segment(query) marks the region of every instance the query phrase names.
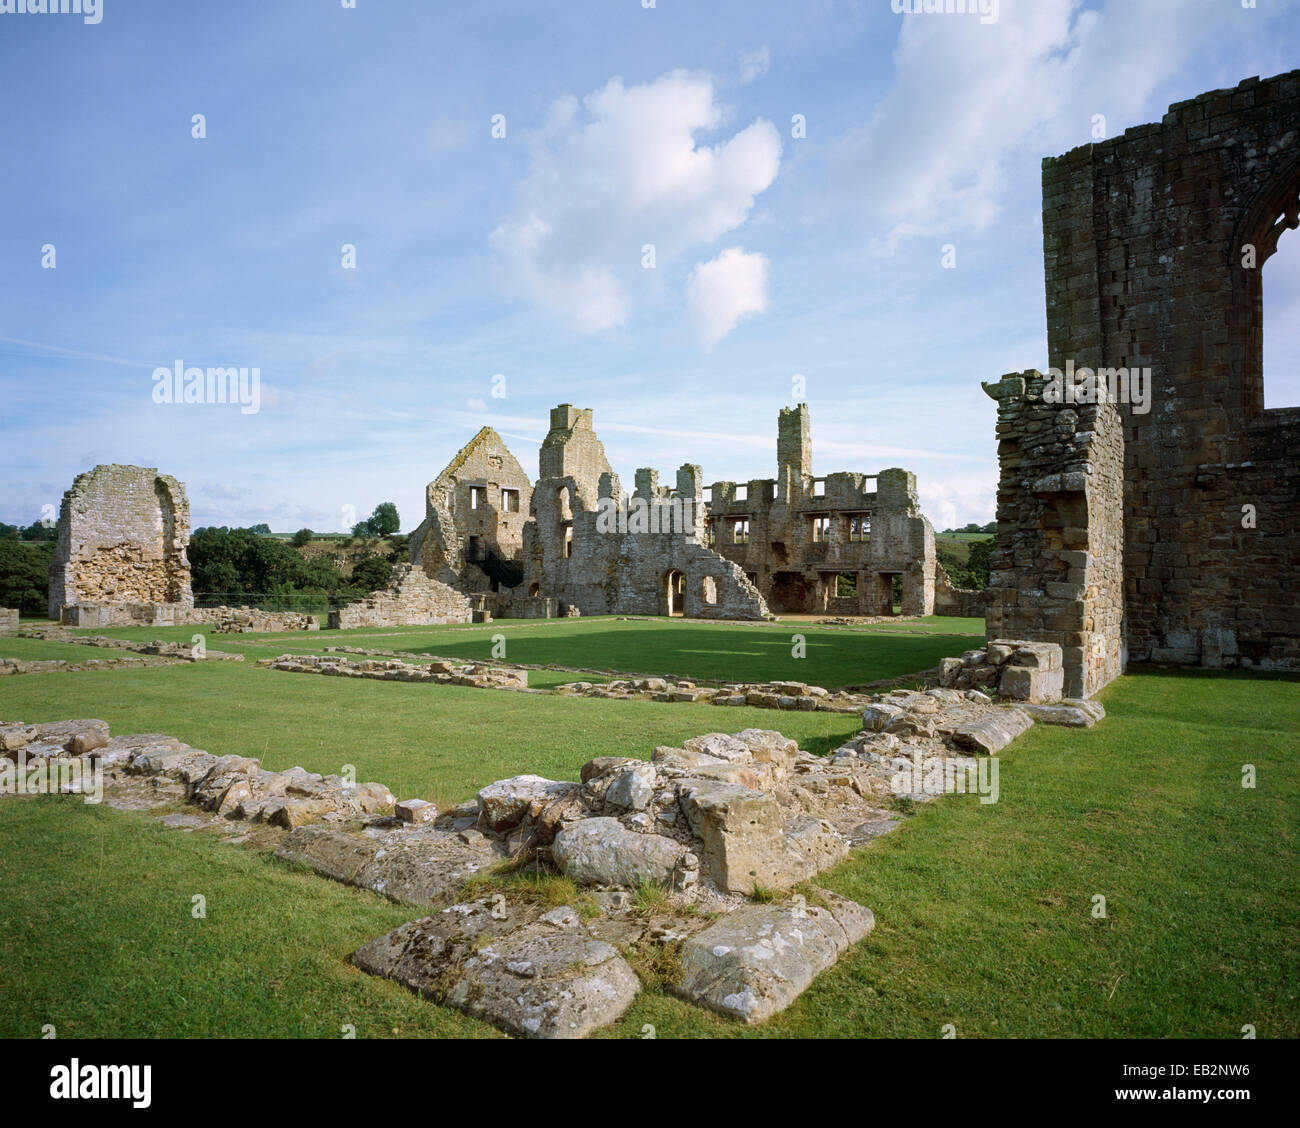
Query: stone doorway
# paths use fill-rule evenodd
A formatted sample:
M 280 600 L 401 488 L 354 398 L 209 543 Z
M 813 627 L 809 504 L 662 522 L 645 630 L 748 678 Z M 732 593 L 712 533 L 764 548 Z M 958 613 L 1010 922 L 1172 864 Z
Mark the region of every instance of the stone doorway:
M 684 576 L 680 571 L 671 570 L 664 575 L 664 587 L 666 614 L 670 616 L 682 616 L 684 612 Z

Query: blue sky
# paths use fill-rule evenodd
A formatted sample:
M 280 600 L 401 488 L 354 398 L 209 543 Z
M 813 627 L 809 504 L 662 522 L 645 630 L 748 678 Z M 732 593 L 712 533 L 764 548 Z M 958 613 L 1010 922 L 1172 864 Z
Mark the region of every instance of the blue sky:
M 635 467 L 702 463 L 706 481 L 773 476 L 777 410 L 795 401 L 793 377 L 802 375 L 812 415 L 815 471 L 913 469 L 935 527 L 993 519 L 996 473 L 994 410 L 979 381 L 1046 362 L 1038 162 L 1091 140 L 1094 114 L 1105 115 L 1107 136 L 1161 116 L 1170 102 L 1300 66 L 1300 0 L 1017 0 L 1001 0 L 995 24 L 971 16 L 894 14 L 889 0 L 656 0 L 446 3 L 441 0 L 231 0 L 225 3 L 105 0 L 98 25 L 72 15 L 0 14 L 0 142 L 8 203 L 0 215 L 0 521 L 31 523 L 85 470 L 102 461 L 156 466 L 188 483 L 193 522 L 330 530 L 393 499 L 408 531 L 423 517 L 423 488 L 482 424 L 495 426 L 531 473 L 553 404 L 591 407 L 611 461 L 629 487 Z M 260 368 L 261 406 L 154 403 L 153 371 L 175 364 Z M 1268 326 L 1300 326 L 1300 236 L 1289 235 L 1265 271 Z M 1300 403 L 1300 330 L 1270 328 L 1266 342 L 1269 407 Z M 356 269 L 342 267 L 343 244 L 356 246 Z M 206 138 L 192 137 L 193 115 L 205 115 Z M 55 270 L 41 267 L 45 245 L 55 246 Z

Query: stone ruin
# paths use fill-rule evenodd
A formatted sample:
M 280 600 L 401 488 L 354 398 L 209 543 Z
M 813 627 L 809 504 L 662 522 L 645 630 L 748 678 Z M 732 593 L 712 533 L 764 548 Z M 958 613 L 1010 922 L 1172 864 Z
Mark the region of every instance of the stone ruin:
M 471 622 L 472 616 L 470 600 L 464 595 L 445 584 L 431 579 L 418 567 L 412 564 L 394 565 L 387 587 L 329 613 L 328 624 L 332 630 L 367 626 L 428 625 Z
M 877 695 L 862 712 L 863 729 L 829 756 L 814 756 L 777 731 L 714 732 L 654 750 L 648 760 L 622 756 L 591 759 L 572 782 L 522 775 L 485 785 L 473 800 L 444 811 L 421 799 L 398 800 L 387 787 L 294 768 L 269 772 L 255 758 L 216 755 L 161 734 L 112 735 L 103 720 L 0 724 L 0 797 L 43 790 L 85 795 L 129 811 L 184 805 L 159 819 L 170 828 L 216 830 L 227 841 L 260 847 L 330 878 L 430 912 L 364 945 L 351 956 L 356 965 L 523 1037 L 580 1037 L 623 1016 L 642 986 L 636 967 L 648 958 L 666 991 L 744 1023 L 760 1023 L 788 1006 L 875 925 L 871 910 L 808 883 L 859 846 L 895 829 L 913 805 L 956 791 L 997 802 L 996 754 L 1036 722 L 1029 707 L 998 705 L 978 689 L 934 688 Z M 510 885 L 507 874 L 525 864 L 568 878 L 581 892 L 575 904 L 550 908 L 529 893 L 533 881 Z M 1006 662 L 1052 648 L 1012 643 Z M 656 891 L 651 913 L 633 911 L 648 888 Z M 970 672 L 998 655 L 971 655 Z
M 466 623 L 498 616 L 526 618 L 617 613 L 739 620 L 771 618 L 771 611 L 890 616 L 898 583 L 904 615 L 982 614 L 984 594 L 955 590 L 936 561 L 933 529 L 919 509 L 915 475 L 901 469 L 814 477 L 807 405 L 781 411 L 778 445 L 779 478 L 705 486 L 699 465 L 682 465 L 673 487 L 662 486 L 654 469 L 638 469 L 633 495 L 626 497 L 594 430 L 591 411 L 559 405 L 539 455 L 540 476 L 533 484 L 495 431 L 485 426 L 426 489 L 426 517 L 410 538 L 410 563 L 395 566 L 386 587 L 329 614 L 330 628 Z M 50 616 L 77 628 L 211 622 L 228 631 L 317 629 L 312 616 L 227 608 L 194 610 L 186 550 L 190 532 L 184 485 L 149 468 L 102 466 L 78 478 L 64 500 L 50 591 Z
M 713 483 L 708 494 L 708 543 L 726 558 L 739 564 L 776 612 L 823 613 L 872 616 L 893 614 L 895 578 L 900 582 L 902 615 L 923 616 L 935 613 L 936 559 L 933 528 L 920 509 L 915 475 L 903 469 L 887 469 L 875 475 L 845 472 L 817 478 L 813 473 L 810 416 L 806 404 L 779 412 L 776 479 Z
M 1300 227 L 1300 70 L 1262 81 L 1256 78 L 1173 105 L 1161 121 L 1043 162 L 1044 245 L 1050 365 L 1058 373 L 1072 373 L 1069 402 L 1037 371 L 1008 375 L 986 389 L 997 402 L 1001 479 L 987 633 L 1059 643 L 1063 647 L 1066 693 L 1088 696 L 1123 671 L 1129 658 L 1177 664 L 1300 670 L 1300 408 L 1265 409 L 1262 350 L 1262 268 L 1286 231 Z M 1147 375 L 1145 404 L 1132 378 Z
M 63 497 L 50 576 L 49 616 L 70 626 L 89 627 L 185 622 L 193 606 L 187 549 L 189 541 L 189 507 L 183 484 L 150 468 L 114 464 L 102 465 L 77 477 Z
M 679 467 L 673 486 L 661 486 L 656 470 L 639 468 L 631 497 L 625 497 L 593 427 L 592 411 L 556 406 L 539 457 L 540 476 L 532 485 L 499 436 L 485 427 L 428 488 L 428 516 L 412 539 L 411 559 L 430 575 L 474 596 L 483 612 L 508 617 L 549 617 L 554 614 L 680 614 L 698 618 L 758 619 L 775 611 L 864 615 L 893 614 L 895 582 L 900 586 L 903 615 L 983 614 L 983 593 L 955 590 L 936 561 L 933 528 L 920 511 L 914 474 L 896 468 L 873 475 L 842 473 L 818 479 L 812 471 L 809 413 L 805 404 L 780 412 L 777 479 L 705 484 L 699 465 Z
M 522 556 L 524 527 L 531 509 L 533 487 L 530 479 L 494 429 L 484 426 L 426 489 L 426 517 L 410 538 L 410 561 L 423 569 L 429 577 L 468 593 L 491 591 L 494 582 L 512 588 L 522 581 L 517 568 Z

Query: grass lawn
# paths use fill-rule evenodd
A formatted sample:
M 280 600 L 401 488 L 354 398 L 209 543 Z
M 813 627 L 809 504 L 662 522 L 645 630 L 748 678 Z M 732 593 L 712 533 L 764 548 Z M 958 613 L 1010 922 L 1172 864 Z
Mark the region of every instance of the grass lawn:
M 1296 679 L 1153 671 L 1126 676 L 1106 691 L 1108 719 L 1090 733 L 1038 726 L 1000 757 L 1000 802 L 955 795 L 926 805 L 896 833 L 859 850 L 820 882 L 873 908 L 878 928 L 787 1011 L 750 1030 L 648 990 L 607 1037 L 635 1037 L 650 1022 L 661 1036 L 937 1036 L 951 1022 L 960 1037 L 1237 1037 L 1247 1022 L 1263 1037 L 1300 1036 L 1300 690 Z M 362 942 L 418 914 L 203 834 L 162 829 L 147 815 L 90 808 L 74 798 L 0 799 L 0 834 L 32 848 L 0 851 L 0 1036 L 37 1037 L 46 1022 L 66 1036 L 335 1036 L 350 1022 L 360 1037 L 493 1034 L 490 1028 L 350 969 L 344 959 Z M 559 698 L 286 674 L 229 665 L 11 677 L 0 681 L 0 718 L 99 716 L 119 731 L 166 731 L 214 751 L 262 755 L 269 766 L 337 770 L 345 762 L 403 792 L 451 802 L 500 776 L 526 771 L 567 779 L 594 754 L 647 755 L 654 745 L 717 729 L 776 727 L 823 751 L 857 728 L 853 717 Z M 608 633 L 673 630 L 692 624 L 622 623 Z M 1255 765 L 1257 788 L 1242 789 L 1242 764 Z M 194 894 L 207 898 L 207 919 L 189 915 Z M 1106 897 L 1106 918 L 1092 916 L 1097 894 Z M 844 634 L 880 646 L 880 633 Z
M 797 680 L 833 688 L 895 677 L 933 667 L 940 659 L 982 645 L 984 624 L 980 619 L 931 617 L 927 619 L 849 628 L 817 627 L 809 623 L 717 623 L 693 620 L 592 618 L 557 620 L 507 620 L 479 626 L 374 628 L 314 633 L 205 635 L 208 648 L 244 654 L 251 660 L 289 652 L 318 653 L 332 644 L 402 651 L 412 660 L 435 655 L 471 660 L 492 658 L 495 637 L 505 637 L 505 659 L 535 665 L 551 664 L 645 675 L 672 675 L 715 680 Z M 79 632 L 146 641 L 189 641 L 202 627 L 147 627 Z M 8 645 L 29 640 L 0 639 L 0 657 L 9 655 Z M 804 658 L 794 658 L 795 635 L 803 639 Z M 536 682 L 541 689 L 572 678 Z

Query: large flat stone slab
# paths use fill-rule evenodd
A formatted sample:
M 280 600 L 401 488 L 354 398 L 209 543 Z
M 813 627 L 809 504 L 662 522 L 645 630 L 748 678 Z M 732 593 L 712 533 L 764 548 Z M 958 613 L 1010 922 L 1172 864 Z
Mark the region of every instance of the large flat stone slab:
M 541 1038 L 579 1038 L 618 1019 L 632 1002 L 641 984 L 613 945 L 592 936 L 571 908 L 561 907 L 542 914 L 502 906 L 496 918 L 490 901 L 453 905 L 428 918 L 407 924 L 357 950 L 352 959 L 363 970 L 401 982 L 436 1002 L 452 1006 L 518 1036 Z
M 976 753 L 996 754 L 1033 726 L 1034 720 L 1021 708 L 1003 708 L 989 713 L 977 720 L 958 726 L 953 730 L 952 738 L 957 747 Z
M 684 944 L 681 959 L 684 975 L 675 992 L 687 1000 L 749 1024 L 760 1023 L 787 1007 L 852 945 L 872 931 L 874 918 L 870 910 L 845 899 L 827 895 L 829 908 L 794 903 L 778 904 L 753 904 L 740 908 L 691 937 Z

